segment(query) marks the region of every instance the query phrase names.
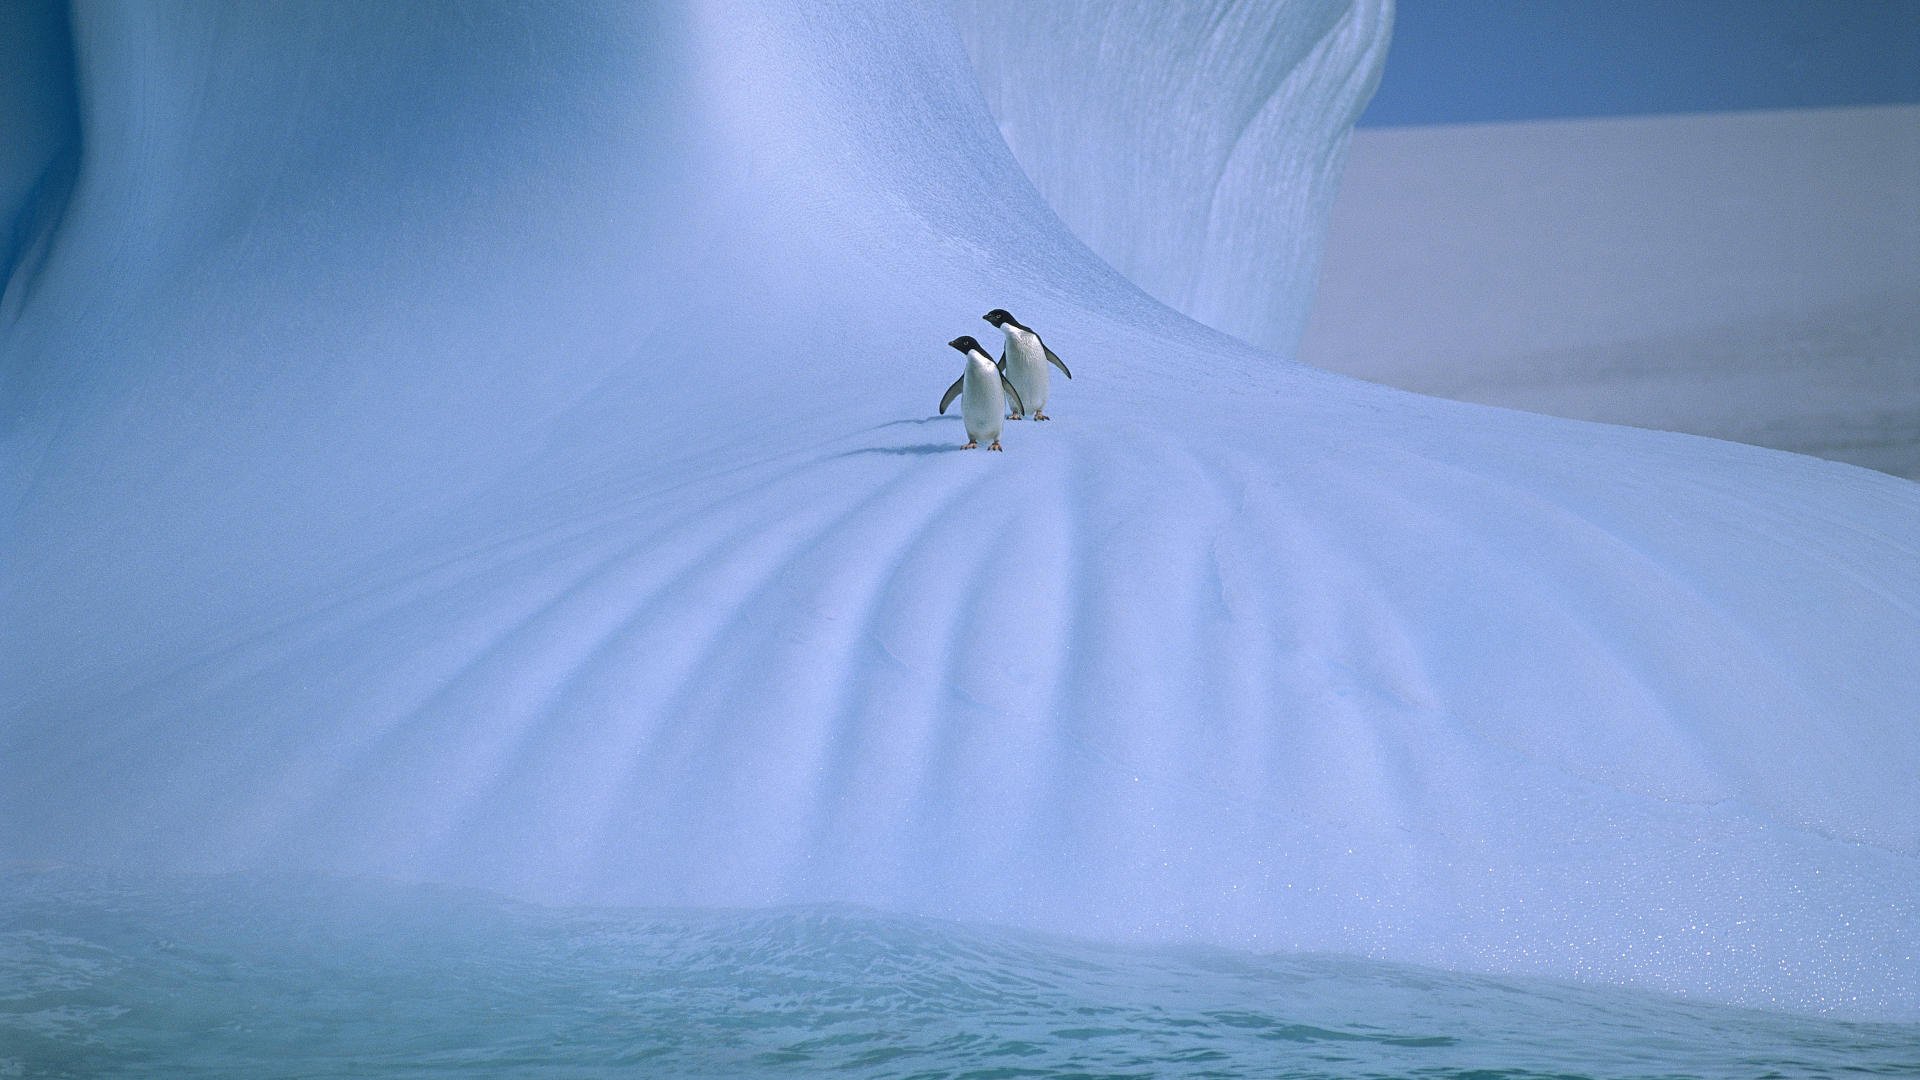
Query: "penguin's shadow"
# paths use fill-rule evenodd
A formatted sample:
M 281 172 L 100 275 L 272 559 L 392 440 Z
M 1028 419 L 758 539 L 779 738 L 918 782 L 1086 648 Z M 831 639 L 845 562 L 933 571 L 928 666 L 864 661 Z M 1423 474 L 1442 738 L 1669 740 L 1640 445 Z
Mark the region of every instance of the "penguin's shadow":
M 871 447 L 852 450 L 835 455 L 836 459 L 863 455 L 876 454 L 895 456 L 924 456 L 962 450 L 962 446 L 951 443 L 928 443 L 901 446 Z
M 895 426 L 906 425 L 921 426 L 932 423 L 952 423 L 956 421 L 957 417 L 941 415 L 935 415 L 918 418 L 904 418 L 880 424 L 868 429 L 870 431 L 876 431 Z
M 938 443 L 927 443 L 899 446 L 884 446 L 868 447 L 847 451 L 834 456 L 838 458 L 875 454 L 893 456 L 925 456 L 961 450 L 963 446 L 950 442 Z M 949 424 L 957 422 L 957 417 L 936 415 L 919 418 L 905 418 L 880 424 L 866 430 L 877 431 L 891 427 L 903 425 L 923 426 L 929 424 Z

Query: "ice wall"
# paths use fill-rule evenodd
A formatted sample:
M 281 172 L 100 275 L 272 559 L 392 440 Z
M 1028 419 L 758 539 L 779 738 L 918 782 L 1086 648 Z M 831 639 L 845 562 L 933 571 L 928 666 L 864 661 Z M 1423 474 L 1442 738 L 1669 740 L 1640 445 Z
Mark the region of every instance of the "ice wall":
M 1298 0 L 1193 4 L 952 0 L 951 6 L 988 103 L 1006 142 L 1041 194 L 1077 237 L 1152 296 L 1203 323 L 1284 355 L 1293 355 L 1311 307 L 1329 209 L 1344 165 L 1351 128 L 1375 90 L 1384 64 L 1392 20 L 1392 0 Z
M 0 339 L 8 529 L 0 627 L 0 856 L 211 869 L 274 867 L 471 882 L 534 899 L 721 905 L 833 899 L 1087 934 L 1355 952 L 1485 970 L 1524 970 L 1855 1014 L 1920 1015 L 1914 908 L 1920 815 L 1920 494 L 1889 477 L 1755 449 L 1428 400 L 1308 370 L 1188 321 L 1149 299 L 1061 228 L 1000 140 L 945 9 L 929 5 L 235 4 L 76 7 L 86 167 L 30 301 Z M 999 304 L 1040 328 L 1075 370 L 1045 425 L 1010 424 L 1006 454 L 960 453 L 958 422 L 932 410 L 958 363 L 943 343 Z
M 72 48 L 65 2 L 58 0 L 19 0 L 0 8 L 0 147 L 6 148 L 0 155 L 0 328 L 13 318 L 24 303 L 33 276 L 64 206 L 78 161 L 79 135 Z

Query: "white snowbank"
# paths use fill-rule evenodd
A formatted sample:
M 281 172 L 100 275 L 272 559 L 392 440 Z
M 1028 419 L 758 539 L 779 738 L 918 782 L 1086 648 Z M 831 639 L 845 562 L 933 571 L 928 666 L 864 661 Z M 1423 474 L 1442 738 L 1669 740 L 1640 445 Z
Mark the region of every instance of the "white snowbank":
M 829 899 L 1092 934 L 1335 950 L 1478 969 L 1524 970 L 1861 1015 L 1919 1016 L 1920 488 L 1875 473 L 1747 447 L 1429 400 L 1293 365 L 1192 324 L 1144 297 L 1063 231 L 1003 147 L 944 13 L 901 3 L 798 9 L 465 6 L 461 8 L 82 7 L 87 167 L 53 255 L 0 349 L 7 407 L 0 854 L 202 868 L 281 866 L 475 882 L 534 898 L 723 905 Z M 958 363 L 944 342 L 999 304 L 1040 330 L 1074 369 L 1045 424 L 1011 424 L 1005 454 L 958 453 L 958 420 L 931 415 Z

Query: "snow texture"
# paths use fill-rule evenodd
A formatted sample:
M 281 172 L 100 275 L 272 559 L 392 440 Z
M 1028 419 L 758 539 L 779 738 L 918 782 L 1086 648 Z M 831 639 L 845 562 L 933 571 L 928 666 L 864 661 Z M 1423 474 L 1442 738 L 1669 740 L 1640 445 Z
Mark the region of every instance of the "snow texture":
M 945 8 L 891 2 L 820 5 L 79 4 L 73 19 L 86 164 L 24 305 L 3 330 L 6 591 L 0 616 L 0 855 L 192 870 L 289 869 L 472 883 L 537 900 L 733 906 L 828 900 L 1106 937 L 1335 951 L 1483 971 L 1522 971 L 1856 1016 L 1920 1017 L 1920 487 L 1870 471 L 1739 445 L 1429 399 L 1312 370 L 1195 324 L 1146 297 L 1065 231 L 1002 142 Z M 1069 363 L 1045 424 L 1009 424 L 1004 455 L 962 451 L 958 419 L 933 410 L 959 366 L 947 342 L 1003 305 Z M 1185 79 L 1191 50 L 1134 39 L 1134 66 Z M 1089 168 L 1122 179 L 1135 164 L 1120 148 Z

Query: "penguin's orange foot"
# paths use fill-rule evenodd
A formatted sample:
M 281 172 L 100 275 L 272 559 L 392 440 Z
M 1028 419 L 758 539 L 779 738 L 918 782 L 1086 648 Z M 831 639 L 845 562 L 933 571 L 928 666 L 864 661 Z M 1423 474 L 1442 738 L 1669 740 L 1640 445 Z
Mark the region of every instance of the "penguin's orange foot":
M 1002 451 L 1003 449 L 998 440 L 996 440 L 987 448 L 992 451 Z
M 971 441 L 962 447 L 962 449 L 974 449 L 978 447 L 977 442 Z
M 1018 413 L 1012 413 L 1006 418 L 1009 420 L 1015 421 L 1024 419 L 1024 414 Z
M 1050 420 L 1051 418 L 1042 413 L 1036 412 L 1033 418 L 1036 422 Z

